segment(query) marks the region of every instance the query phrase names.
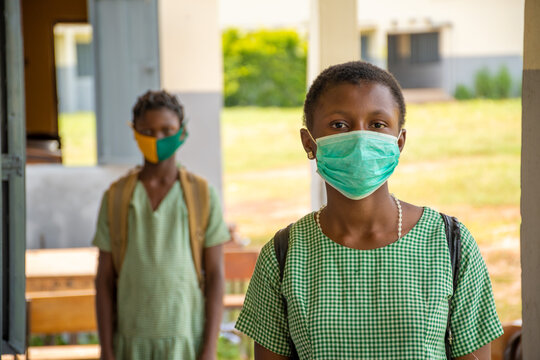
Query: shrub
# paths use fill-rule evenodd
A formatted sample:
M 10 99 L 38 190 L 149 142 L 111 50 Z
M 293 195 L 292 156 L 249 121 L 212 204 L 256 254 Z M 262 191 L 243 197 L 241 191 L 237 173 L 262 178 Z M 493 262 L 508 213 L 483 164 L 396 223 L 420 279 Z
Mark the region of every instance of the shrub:
M 474 98 L 474 94 L 473 93 L 469 88 L 462 84 L 458 84 L 454 93 L 454 98 L 458 100 L 465 100 Z
M 293 30 L 261 30 L 244 33 L 236 29 L 228 29 L 223 33 L 222 38 L 224 61 L 224 97 L 226 106 L 246 105 L 261 106 L 300 106 L 303 102 L 306 89 L 306 79 L 307 43 Z
M 511 97 L 510 96 L 512 89 L 512 81 L 511 76 L 507 67 L 503 65 L 497 74 L 493 79 L 494 93 L 494 97 L 499 99 Z
M 490 72 L 488 68 L 484 67 L 476 73 L 474 86 L 475 88 L 475 96 L 482 98 L 495 98 L 495 91 L 494 82 Z
M 511 76 L 507 66 L 503 65 L 496 74 L 492 76 L 489 70 L 485 67 L 477 72 L 475 78 L 475 96 L 477 97 L 493 99 L 501 99 L 510 97 L 512 93 L 512 89 L 513 85 Z

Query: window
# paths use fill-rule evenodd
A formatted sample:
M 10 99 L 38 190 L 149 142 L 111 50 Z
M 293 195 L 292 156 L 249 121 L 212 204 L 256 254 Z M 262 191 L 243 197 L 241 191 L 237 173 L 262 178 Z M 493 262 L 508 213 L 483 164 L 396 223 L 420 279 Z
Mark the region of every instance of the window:
M 429 32 L 427 33 L 397 34 L 392 34 L 388 36 L 388 62 L 392 64 L 399 63 L 421 64 L 440 61 L 439 44 L 439 32 Z
M 439 47 L 439 32 L 431 32 L 429 33 L 423 33 L 411 34 L 410 44 L 411 50 L 410 52 L 411 56 L 411 63 L 421 63 L 436 62 L 440 60 Z
M 361 44 L 360 42 L 361 48 L 361 59 L 367 62 L 373 62 L 374 60 L 372 55 L 370 51 L 371 45 L 371 40 L 372 36 L 368 34 L 361 34 Z
M 76 43 L 77 65 L 77 73 L 79 77 L 86 76 L 93 76 L 93 58 L 92 43 Z

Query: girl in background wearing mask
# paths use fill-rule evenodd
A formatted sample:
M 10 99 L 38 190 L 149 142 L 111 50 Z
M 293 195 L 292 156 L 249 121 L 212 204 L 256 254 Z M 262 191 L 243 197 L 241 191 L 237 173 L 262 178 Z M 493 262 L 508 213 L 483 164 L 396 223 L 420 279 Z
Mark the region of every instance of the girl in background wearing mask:
M 290 229 L 288 251 L 281 281 L 273 241 L 266 244 L 262 250 L 236 327 L 255 340 L 255 359 L 262 360 L 293 358 L 293 346 L 300 359 L 445 359 L 445 339 L 450 297 L 453 312 L 450 320 L 453 337 L 451 345 L 452 358 L 490 360 L 490 342 L 503 333 L 495 309 L 489 275 L 476 243 L 466 228 L 461 224 L 461 258 L 457 290 L 453 294 L 452 271 L 444 223 L 439 213 L 428 207 L 420 207 L 401 201 L 389 192 L 387 181 L 397 164 L 408 133 L 404 130 L 405 106 L 401 89 L 391 74 L 364 62 L 351 62 L 328 68 L 319 75 L 310 88 L 304 104 L 304 119 L 306 128 L 301 130 L 302 143 L 309 159 L 316 159 L 318 172 L 326 184 L 327 204 L 318 211 L 311 213 L 294 223 Z
M 223 278 L 222 244 L 229 239 L 229 232 L 222 218 L 221 207 L 215 190 L 202 179 L 190 173 L 190 178 L 201 185 L 206 196 L 195 199 L 208 205 L 207 218 L 198 259 L 191 242 L 189 225 L 192 214 L 187 201 L 185 183 L 173 155 L 187 137 L 183 109 L 176 98 L 164 91 L 150 91 L 139 98 L 133 109 L 133 130 L 136 141 L 144 156 L 144 165 L 114 183 L 104 195 L 93 244 L 100 249 L 98 271 L 96 279 L 96 307 L 102 359 L 131 360 L 175 360 L 216 359 L 217 340 L 222 314 Z M 126 223 L 124 246 L 119 246 L 123 209 Z M 204 264 L 201 272 L 194 263 L 200 260 Z M 122 202 L 119 210 L 108 211 L 117 205 L 117 199 Z M 121 197 L 126 191 L 129 196 L 125 200 Z M 199 278 L 204 272 L 204 282 Z

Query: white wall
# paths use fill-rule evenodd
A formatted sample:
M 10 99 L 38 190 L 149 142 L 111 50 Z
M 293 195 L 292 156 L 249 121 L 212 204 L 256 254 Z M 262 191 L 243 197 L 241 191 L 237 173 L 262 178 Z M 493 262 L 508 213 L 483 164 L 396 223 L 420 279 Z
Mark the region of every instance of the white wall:
M 442 56 L 488 56 L 521 55 L 523 51 L 523 24 L 524 0 L 408 0 L 404 1 L 382 0 L 377 1 L 365 0 L 358 0 L 358 15 L 360 26 L 365 28 L 376 27 L 378 32 L 386 33 L 391 32 L 425 31 L 431 28 L 444 28 L 442 47 Z M 380 40 L 376 55 L 386 57 L 386 44 Z

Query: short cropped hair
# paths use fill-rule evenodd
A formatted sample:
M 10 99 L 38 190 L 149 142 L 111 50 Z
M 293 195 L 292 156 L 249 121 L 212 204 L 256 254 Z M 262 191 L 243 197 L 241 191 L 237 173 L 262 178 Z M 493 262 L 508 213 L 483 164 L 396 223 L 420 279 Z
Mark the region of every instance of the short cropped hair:
M 181 124 L 184 117 L 184 111 L 183 107 L 175 96 L 164 90 L 154 91 L 150 90 L 138 98 L 138 99 L 132 110 L 133 114 L 133 125 L 136 121 L 136 120 L 143 116 L 145 112 L 149 110 L 168 109 L 174 112 L 178 117 L 180 124 Z
M 337 85 L 345 83 L 360 85 L 368 83 L 377 83 L 387 87 L 390 91 L 395 101 L 399 111 L 399 124 L 400 128 L 404 125 L 406 109 L 405 103 L 401 88 L 394 76 L 385 70 L 366 62 L 358 61 L 354 61 L 332 66 L 324 70 L 315 80 L 310 87 L 304 103 L 304 124 L 310 131 L 313 127 L 313 113 L 318 101 L 325 91 Z

